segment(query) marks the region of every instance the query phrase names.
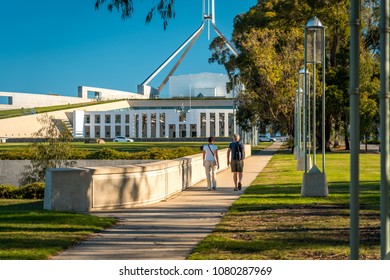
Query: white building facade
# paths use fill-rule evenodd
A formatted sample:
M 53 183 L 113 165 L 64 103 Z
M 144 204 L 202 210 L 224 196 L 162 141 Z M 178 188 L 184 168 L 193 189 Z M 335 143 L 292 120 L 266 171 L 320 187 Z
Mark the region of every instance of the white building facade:
M 203 73 L 170 77 L 169 84 L 169 99 L 128 99 L 128 107 L 112 111 L 96 111 L 74 112 L 73 119 L 74 137 L 93 138 L 113 138 L 117 136 L 123 136 L 133 138 L 175 138 L 218 137 L 231 137 L 236 131 L 233 100 L 230 94 L 226 92 L 227 75 L 211 73 Z
M 135 100 L 129 101 L 129 107 L 122 110 L 91 112 L 84 112 L 84 130 L 82 133 L 84 138 L 113 138 L 117 136 L 123 136 L 133 138 L 184 138 L 207 137 L 211 136 L 218 137 L 230 137 L 236 130 L 232 100 L 226 99 L 224 100 L 199 100 L 191 101 L 191 106 L 188 100 L 151 100 L 139 101 Z M 77 119 L 77 111 L 74 111 L 74 118 Z

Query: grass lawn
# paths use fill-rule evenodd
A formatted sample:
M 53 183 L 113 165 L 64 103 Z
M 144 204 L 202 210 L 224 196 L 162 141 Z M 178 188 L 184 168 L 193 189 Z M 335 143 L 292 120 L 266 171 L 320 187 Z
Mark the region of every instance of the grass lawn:
M 189 259 L 209 259 L 213 260 L 230 259 L 273 259 L 278 260 L 339 259 L 349 259 L 349 229 L 350 225 L 349 208 L 349 154 L 330 153 L 326 155 L 326 171 L 330 195 L 325 198 L 315 198 L 301 197 L 300 192 L 302 177 L 302 171 L 296 171 L 296 162 L 291 154 L 276 154 L 263 171 L 246 191 L 233 205 L 212 234 L 205 238 L 197 247 Z M 380 197 L 379 172 L 380 156 L 376 154 L 361 154 L 360 217 L 360 259 L 380 259 Z M 320 162 L 320 157 L 316 160 Z
M 56 111 L 61 110 L 72 109 L 81 107 L 90 106 L 101 104 L 116 102 L 121 101 L 119 100 L 109 100 L 107 101 L 91 102 L 62 105 L 58 105 L 42 107 L 29 108 L 25 109 L 16 109 L 4 110 L 0 110 L 0 119 L 16 117 L 33 114 L 43 113 Z
M 114 218 L 104 218 L 90 215 L 86 215 L 71 213 L 66 213 L 47 211 L 43 211 L 43 201 L 39 200 L 9 200 L 5 199 L 0 201 L 0 259 L 5 260 L 18 260 L 47 259 L 52 255 L 87 237 L 92 234 L 112 225 L 116 222 Z

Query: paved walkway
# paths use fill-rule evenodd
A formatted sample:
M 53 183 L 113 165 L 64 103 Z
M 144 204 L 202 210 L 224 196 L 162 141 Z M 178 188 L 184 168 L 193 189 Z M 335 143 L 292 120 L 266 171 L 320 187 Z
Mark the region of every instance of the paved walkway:
M 165 201 L 141 208 L 124 209 L 96 212 L 97 215 L 116 217 L 120 220 L 116 226 L 97 234 L 52 258 L 58 260 L 117 260 L 121 259 L 132 260 L 184 260 L 193 250 L 196 245 L 209 234 L 210 234 L 231 205 L 245 190 L 263 169 L 281 144 L 277 142 L 258 155 L 254 155 L 245 159 L 245 163 L 243 183 L 243 191 L 233 191 L 233 181 L 230 168 L 217 173 L 217 191 L 206 191 L 206 181 L 200 182 L 180 194 Z

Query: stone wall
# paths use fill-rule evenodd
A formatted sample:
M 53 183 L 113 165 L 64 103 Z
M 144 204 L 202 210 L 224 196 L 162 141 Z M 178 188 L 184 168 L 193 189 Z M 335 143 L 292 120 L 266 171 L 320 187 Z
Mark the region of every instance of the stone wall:
M 125 165 L 79 168 L 51 169 L 47 171 L 44 205 L 45 210 L 86 212 L 105 209 L 130 208 L 154 203 L 165 199 L 184 190 L 194 184 L 206 178 L 205 175 L 202 158 L 201 154 L 171 160 Z M 219 150 L 220 167 L 220 171 L 227 168 L 226 155 L 227 149 Z M 246 145 L 246 155 L 251 156 L 251 149 L 250 145 Z
M 0 185 L 4 185 L 8 184 L 12 185 L 17 186 L 19 185 L 19 181 L 21 177 L 22 172 L 25 170 L 25 166 L 29 166 L 30 162 L 29 160 L 0 160 Z M 75 167 L 86 167 L 107 166 L 126 165 L 133 164 L 137 164 L 141 163 L 152 162 L 153 161 L 133 160 L 77 160 Z

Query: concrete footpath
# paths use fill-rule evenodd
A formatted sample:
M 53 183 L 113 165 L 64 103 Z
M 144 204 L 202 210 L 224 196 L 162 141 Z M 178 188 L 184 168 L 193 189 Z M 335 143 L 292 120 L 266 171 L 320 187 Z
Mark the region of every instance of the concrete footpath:
M 245 190 L 263 169 L 281 144 L 277 142 L 268 148 L 262 151 L 260 155 L 254 155 L 245 159 L 243 186 L 242 191 L 233 191 L 234 185 L 230 168 L 217 173 L 217 191 L 206 191 L 206 181 L 202 181 L 168 200 L 140 208 L 123 209 L 93 212 L 94 214 L 119 218 L 119 222 L 116 226 L 94 235 L 86 240 L 52 258 L 56 260 L 118 260 L 122 259 L 131 260 L 184 260 L 193 250 L 200 241 L 210 234 L 231 205 Z M 219 154 L 220 158 L 227 154 Z

